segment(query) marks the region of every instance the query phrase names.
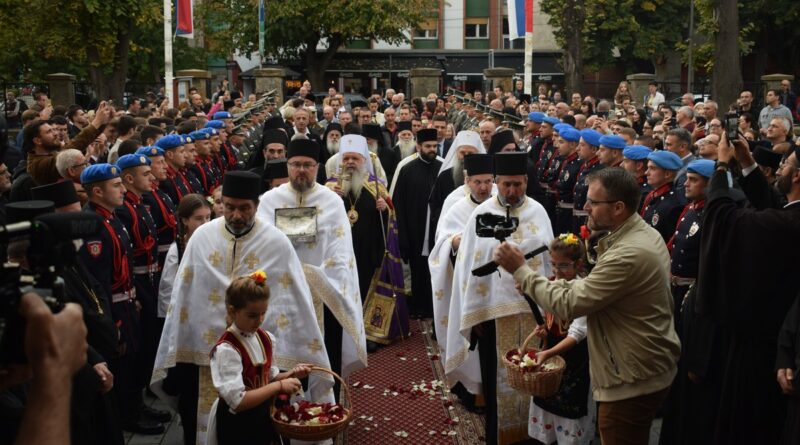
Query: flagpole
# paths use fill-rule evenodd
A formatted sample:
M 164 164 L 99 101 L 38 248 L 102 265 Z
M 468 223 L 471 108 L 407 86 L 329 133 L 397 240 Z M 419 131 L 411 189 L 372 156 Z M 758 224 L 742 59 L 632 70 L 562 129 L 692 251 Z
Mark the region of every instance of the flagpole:
M 265 37 L 265 9 L 264 0 L 260 0 L 259 5 L 259 67 L 263 68 L 264 55 Z
M 169 108 L 175 107 L 173 85 L 174 81 L 172 51 L 172 0 L 163 0 L 164 20 L 164 49 L 165 75 L 164 79 L 165 83 L 165 98 L 168 99 Z
M 525 34 L 524 77 L 524 88 L 525 94 L 533 95 L 533 81 L 532 83 L 533 63 L 533 46 L 534 42 L 533 35 L 533 14 L 534 0 L 526 0 L 525 15 Z

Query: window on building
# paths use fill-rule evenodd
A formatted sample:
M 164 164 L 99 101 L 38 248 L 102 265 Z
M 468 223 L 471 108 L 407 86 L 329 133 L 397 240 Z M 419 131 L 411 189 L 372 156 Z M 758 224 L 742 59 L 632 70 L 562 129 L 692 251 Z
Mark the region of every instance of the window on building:
M 488 19 L 467 19 L 467 22 L 465 24 L 465 39 L 488 39 L 489 35 L 489 30 Z
M 414 34 L 413 36 L 414 40 L 425 39 L 438 39 L 438 20 L 431 20 L 422 24 L 414 30 Z

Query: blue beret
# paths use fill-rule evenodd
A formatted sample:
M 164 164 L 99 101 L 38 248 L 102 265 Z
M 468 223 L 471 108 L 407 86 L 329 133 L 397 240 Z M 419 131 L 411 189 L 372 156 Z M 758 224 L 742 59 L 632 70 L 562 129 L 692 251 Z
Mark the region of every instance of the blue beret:
M 551 125 L 552 126 L 554 126 L 560 123 L 561 123 L 561 121 L 555 117 L 545 116 L 543 120 L 543 123 L 547 123 Z
M 205 128 L 221 129 L 226 127 L 226 123 L 220 120 L 211 120 L 206 123 Z
M 232 114 L 226 111 L 219 111 L 214 114 L 213 117 L 214 120 L 231 119 L 232 119 Z
M 153 146 L 145 146 L 147 147 L 142 147 L 137 150 L 134 154 L 140 155 L 144 155 L 150 157 L 165 156 L 165 151 L 159 147 Z
M 598 131 L 591 129 L 587 128 L 580 131 L 580 136 L 590 145 L 598 148 L 600 144 L 600 140 L 602 136 Z
M 220 133 L 219 132 L 216 128 L 206 127 L 199 130 L 197 131 L 207 133 L 209 137 L 217 135 Z
M 604 135 L 599 139 L 599 144 L 607 148 L 621 150 L 625 148 L 626 144 L 625 140 L 621 136 L 615 135 Z
M 544 113 L 540 112 L 532 112 L 528 114 L 528 119 L 534 122 L 538 123 L 542 123 L 544 120 L 546 116 Z
M 581 136 L 579 131 L 571 127 L 567 128 L 562 129 L 564 130 L 559 131 L 559 135 L 565 140 L 569 142 L 579 142 Z
M 553 126 L 554 130 L 558 131 L 560 133 L 566 129 L 570 128 L 574 128 L 572 126 L 566 123 L 558 123 Z
M 173 149 L 181 146 L 186 143 L 185 139 L 181 135 L 175 134 L 171 134 L 165 136 L 161 138 L 156 141 L 155 146 L 165 150 Z
M 648 155 L 647 159 L 653 161 L 658 166 L 666 170 L 671 170 L 675 171 L 680 170 L 683 164 L 680 158 L 675 154 L 666 150 L 657 150 Z
M 715 169 L 715 162 L 711 160 L 701 159 L 692 161 L 688 164 L 687 171 L 698 174 L 706 178 L 710 178 L 713 174 Z
M 148 156 L 144 155 L 136 154 L 128 154 L 120 157 L 117 161 L 116 166 L 121 170 L 142 166 L 149 166 L 151 162 Z
M 210 139 L 210 135 L 209 133 L 202 130 L 198 130 L 188 134 L 188 137 L 192 140 L 190 141 L 205 140 Z
M 649 148 L 642 145 L 631 145 L 626 147 L 623 151 L 623 157 L 631 160 L 638 161 L 642 161 L 647 160 L 649 155 L 654 151 Z
M 84 169 L 80 176 L 80 180 L 82 184 L 89 184 L 97 182 L 104 181 L 116 178 L 120 176 L 120 168 L 114 165 L 106 163 L 101 163 L 97 164 L 91 165 Z

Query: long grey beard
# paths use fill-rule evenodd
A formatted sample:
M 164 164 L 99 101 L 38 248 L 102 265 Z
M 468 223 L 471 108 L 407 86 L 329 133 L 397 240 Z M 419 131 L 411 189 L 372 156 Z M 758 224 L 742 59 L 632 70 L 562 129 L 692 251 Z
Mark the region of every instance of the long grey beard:
M 350 194 L 351 192 L 356 199 L 359 198 L 365 182 L 369 178 L 369 174 L 364 169 L 359 171 L 354 171 L 349 173 L 350 177 L 350 181 L 344 181 L 342 184 L 342 189 L 345 194 Z
M 373 143 L 368 143 L 368 148 L 370 152 L 377 154 L 378 152 L 378 146 L 377 142 Z
M 330 154 L 332 155 L 338 153 L 338 152 L 340 148 L 340 142 L 338 141 L 332 142 L 334 141 L 328 141 L 327 144 L 327 148 Z
M 452 171 L 452 175 L 455 186 L 458 187 L 464 184 L 465 174 L 464 176 L 463 161 L 455 157 Z
M 413 140 L 406 141 L 400 140 L 397 144 L 400 150 L 401 155 L 401 159 L 410 156 L 416 152 L 416 142 Z

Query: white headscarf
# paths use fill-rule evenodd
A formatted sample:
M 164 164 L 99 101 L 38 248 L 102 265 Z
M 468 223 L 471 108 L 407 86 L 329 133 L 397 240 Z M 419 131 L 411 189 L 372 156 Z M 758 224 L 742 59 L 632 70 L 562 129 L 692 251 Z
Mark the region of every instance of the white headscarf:
M 456 136 L 451 146 L 439 171 L 439 174 L 444 171 L 454 166 L 459 146 L 465 146 L 463 145 L 476 147 L 479 153 L 487 153 L 478 133 L 471 130 L 461 130 Z
M 366 169 L 370 175 L 375 176 L 375 171 L 369 151 L 366 138 L 360 135 L 354 134 L 349 134 L 342 137 L 340 140 L 339 159 L 338 158 L 335 171 L 338 173 L 344 154 L 349 153 L 357 153 L 364 157 Z

